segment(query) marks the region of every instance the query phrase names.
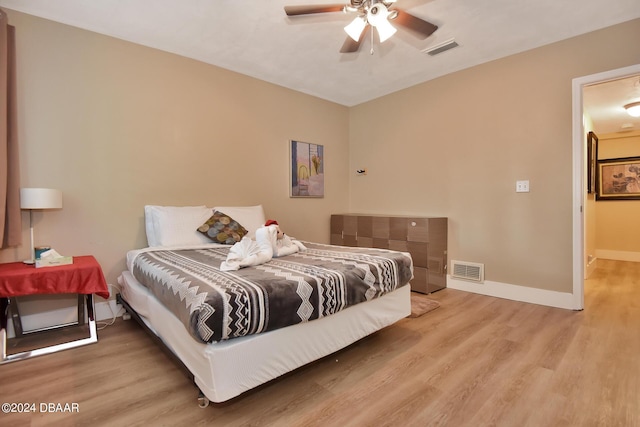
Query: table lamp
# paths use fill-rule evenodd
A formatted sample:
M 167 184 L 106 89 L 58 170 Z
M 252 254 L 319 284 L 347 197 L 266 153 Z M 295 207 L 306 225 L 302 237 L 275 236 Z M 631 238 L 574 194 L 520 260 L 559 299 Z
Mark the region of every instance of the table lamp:
M 62 209 L 62 194 L 60 190 L 44 188 L 20 188 L 20 207 L 24 210 L 29 210 L 30 234 L 30 259 L 24 261 L 25 264 L 34 264 L 35 260 L 34 234 L 33 227 L 32 214 L 33 210 L 58 209 Z

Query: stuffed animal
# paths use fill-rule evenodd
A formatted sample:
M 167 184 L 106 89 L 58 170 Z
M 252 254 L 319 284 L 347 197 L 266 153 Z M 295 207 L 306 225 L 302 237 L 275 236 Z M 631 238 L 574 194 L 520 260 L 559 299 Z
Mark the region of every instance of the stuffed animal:
M 220 269 L 223 271 L 237 270 L 241 268 L 263 264 L 267 262 L 273 258 L 292 254 L 307 249 L 302 243 L 284 234 L 280 229 L 276 220 L 268 220 L 263 227 L 258 228 L 255 233 L 255 241 L 244 235 L 241 241 L 234 244 L 230 249 L 226 260 L 222 262 Z
M 281 230 L 277 221 L 269 219 L 269 220 L 266 221 L 265 226 L 266 227 L 270 226 L 271 225 L 275 225 L 275 226 L 277 233 L 277 239 L 283 239 L 285 235 Z
M 296 240 L 292 239 L 283 232 L 281 230 L 277 221 L 273 220 L 267 220 L 264 226 L 275 230 L 275 242 L 272 242 L 273 246 L 273 256 L 276 257 L 288 255 L 306 249 L 302 243 Z

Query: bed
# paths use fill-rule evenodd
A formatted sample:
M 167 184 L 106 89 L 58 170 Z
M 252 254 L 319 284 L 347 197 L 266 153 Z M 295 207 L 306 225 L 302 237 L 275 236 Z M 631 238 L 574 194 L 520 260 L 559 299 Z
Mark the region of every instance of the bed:
M 222 271 L 221 266 L 233 245 L 212 243 L 210 238 L 195 230 L 214 211 L 223 212 L 243 226 L 247 239 L 255 239 L 257 230 L 266 223 L 261 205 L 249 207 L 183 207 L 145 206 L 145 224 L 149 247 L 130 251 L 127 255 L 127 268 L 118 279 L 121 289 L 118 299 L 125 307 L 178 361 L 198 387 L 200 407 L 226 401 L 306 364 L 335 352 L 409 315 L 411 311 L 409 281 L 414 273 L 410 254 L 382 249 L 342 247 L 302 241 L 304 250 L 256 265 L 232 271 Z

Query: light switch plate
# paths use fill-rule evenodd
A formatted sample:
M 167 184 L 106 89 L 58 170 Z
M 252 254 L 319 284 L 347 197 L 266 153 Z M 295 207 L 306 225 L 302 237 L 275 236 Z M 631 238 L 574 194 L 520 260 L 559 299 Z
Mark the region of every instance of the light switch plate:
M 516 192 L 529 192 L 529 180 L 518 180 L 520 181 L 516 181 Z

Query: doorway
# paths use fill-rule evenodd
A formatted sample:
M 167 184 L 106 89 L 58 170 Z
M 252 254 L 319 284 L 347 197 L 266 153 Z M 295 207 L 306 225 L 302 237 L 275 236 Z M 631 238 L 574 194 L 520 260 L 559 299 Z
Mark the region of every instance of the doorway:
M 585 190 L 586 173 L 585 169 L 586 161 L 585 132 L 583 120 L 583 90 L 586 86 L 640 74 L 640 64 L 573 79 L 572 86 L 572 123 L 573 145 L 573 204 L 572 208 L 573 218 L 573 309 L 581 311 L 584 307 L 584 285 L 587 256 L 585 247 L 586 233 L 586 214 L 585 210 L 587 194 Z

